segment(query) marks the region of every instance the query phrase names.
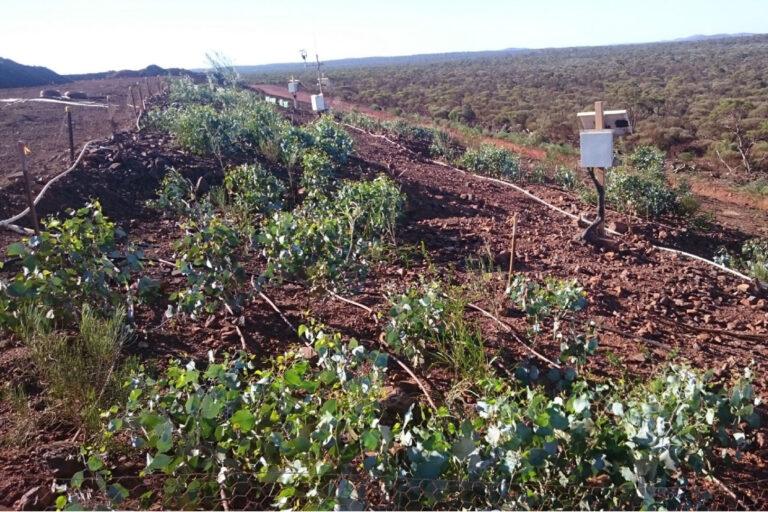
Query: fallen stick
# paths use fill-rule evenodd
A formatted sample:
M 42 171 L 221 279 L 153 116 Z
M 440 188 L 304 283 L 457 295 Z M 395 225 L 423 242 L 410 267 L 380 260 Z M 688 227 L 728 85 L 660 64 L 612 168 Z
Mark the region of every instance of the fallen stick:
M 375 315 L 373 309 L 360 303 L 350 299 L 341 296 L 330 290 L 326 289 L 325 291 L 338 300 L 342 301 L 351 305 L 353 305 L 368 312 L 372 316 L 374 323 L 378 324 L 378 319 Z
M 263 292 L 259 291 L 259 295 L 281 318 L 294 332 L 298 332 L 296 327 L 290 322 L 270 298 L 266 296 Z M 306 341 L 305 340 L 305 344 L 311 347 Z
M 437 412 L 437 408 L 423 383 L 413 372 L 407 365 L 391 353 L 387 352 L 388 356 L 400 366 L 415 382 L 425 396 L 430 406 Z M 298 334 L 297 330 L 294 326 L 279 309 L 263 292 L 259 292 L 260 297 L 271 306 L 271 307 L 292 330 Z M 314 347 L 305 340 L 301 340 L 309 347 L 314 349 Z M 356 305 L 361 306 L 365 309 L 370 309 L 358 303 Z M 353 301 L 348 303 L 352 305 Z
M 733 499 L 737 502 L 738 506 L 743 510 L 748 510 L 750 509 L 742 500 L 738 498 L 736 494 L 729 488 L 719 479 L 711 474 L 707 476 L 714 482 Z
M 563 368 L 559 364 L 552 361 L 532 348 L 527 344 L 517 335 L 512 327 L 487 311 L 472 303 L 468 303 L 467 306 L 481 313 L 485 316 L 493 320 L 511 334 L 514 340 L 526 350 L 536 357 L 554 367 L 559 369 Z
M 237 332 L 240 338 L 242 348 L 244 351 L 248 351 L 246 341 L 244 336 L 239 326 L 235 325 L 236 332 Z
M 743 332 L 733 331 L 722 329 L 701 327 L 685 323 L 668 320 L 664 318 L 658 318 L 657 320 L 665 324 L 677 327 L 682 327 L 689 330 L 713 334 L 718 334 L 747 341 L 764 342 L 768 342 L 768 335 L 754 334 Z

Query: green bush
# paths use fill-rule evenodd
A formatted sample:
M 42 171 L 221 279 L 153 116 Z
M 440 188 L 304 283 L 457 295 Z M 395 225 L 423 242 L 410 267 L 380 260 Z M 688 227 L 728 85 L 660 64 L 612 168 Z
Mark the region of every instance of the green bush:
M 160 187 L 157 191 L 157 199 L 147 201 L 147 206 L 156 210 L 164 216 L 190 216 L 194 210 L 193 205 L 196 199 L 194 185 L 178 171 L 172 168 L 163 178 Z
M 186 279 L 186 285 L 171 295 L 170 299 L 174 304 L 169 304 L 166 315 L 185 314 L 194 319 L 203 314 L 211 314 L 225 304 L 232 308 L 239 308 L 241 300 L 238 287 L 245 281 L 245 272 L 238 260 L 241 241 L 236 231 L 215 215 L 205 215 L 196 220 L 190 220 L 184 225 L 185 235 L 176 245 L 176 268 Z
M 634 169 L 640 172 L 646 172 L 654 174 L 663 173 L 666 156 L 664 152 L 658 148 L 651 146 L 640 146 L 633 151 L 629 156 L 629 162 Z
M 230 202 L 248 214 L 251 219 L 258 215 L 267 215 L 282 208 L 285 188 L 281 180 L 258 164 L 244 164 L 227 170 L 224 179 L 224 186 L 228 194 Z
M 302 159 L 302 174 L 300 184 L 302 188 L 304 188 L 308 198 L 312 200 L 323 197 L 331 191 L 335 182 L 335 172 L 333 163 L 326 153 L 317 149 L 313 149 L 304 153 Z
M 522 178 L 522 172 L 519 163 L 519 158 L 512 153 L 506 150 L 490 144 L 483 144 L 479 148 L 473 149 L 468 149 L 462 157 L 458 160 L 458 164 L 470 171 L 493 177 L 502 178 L 514 181 Z
M 140 254 L 129 251 L 121 255 L 118 245 L 125 234 L 103 215 L 100 204 L 93 202 L 78 210 L 69 210 L 69 216 L 62 220 L 52 217 L 42 223 L 44 228 L 40 235 L 9 245 L 7 251 L 8 257 L 20 257 L 22 270 L 7 282 L 0 282 L 0 327 L 13 328 L 18 323 L 18 311 L 27 306 L 39 309 L 50 318 L 66 323 L 75 318 L 77 309 L 84 304 L 89 304 L 97 310 L 105 313 L 125 303 L 128 289 L 135 271 L 141 268 Z
M 324 116 L 310 126 L 310 131 L 315 139 L 315 146 L 324 152 L 329 156 L 336 166 L 341 166 L 346 165 L 353 151 L 353 145 L 352 140 L 346 132 L 329 116 Z
M 259 236 L 259 242 L 268 261 L 265 278 L 291 276 L 306 280 L 316 286 L 339 281 L 353 274 L 362 274 L 379 251 L 384 237 L 392 237 L 396 220 L 402 207 L 403 199 L 395 184 L 386 178 L 381 177 L 369 182 L 345 182 L 335 194 L 308 202 L 293 212 L 279 212 L 266 222 Z
M 662 172 L 638 172 L 622 168 L 617 168 L 608 173 L 606 192 L 606 197 L 609 204 L 621 211 L 627 211 L 641 216 L 655 218 L 667 215 L 691 215 L 698 209 L 698 203 L 687 185 L 683 184 L 676 187 L 670 186 Z
M 315 364 L 289 353 L 261 369 L 263 361 L 243 356 L 218 362 L 212 359 L 201 369 L 193 362 L 184 365 L 175 360 L 157 379 L 142 370 L 127 381 L 130 392 L 127 402 L 109 409 L 101 445 L 86 452 L 88 470 L 74 476 L 70 500 L 75 504 L 78 491 L 87 474 L 100 480 L 116 505 L 128 497 L 128 490 L 111 478 L 109 450 L 118 450 L 137 455 L 137 460 L 146 460 L 141 475 L 165 474 L 165 484 L 143 496 L 142 507 L 158 502 L 172 509 L 217 509 L 223 494 L 233 498 L 247 489 L 247 494 L 278 509 L 343 510 L 363 508 L 347 475 L 376 478 L 388 461 L 391 444 L 390 428 L 379 424 L 387 355 L 367 351 L 353 340 L 342 346 L 338 336 L 330 336 L 303 326 L 299 332 L 315 341 L 318 359 Z

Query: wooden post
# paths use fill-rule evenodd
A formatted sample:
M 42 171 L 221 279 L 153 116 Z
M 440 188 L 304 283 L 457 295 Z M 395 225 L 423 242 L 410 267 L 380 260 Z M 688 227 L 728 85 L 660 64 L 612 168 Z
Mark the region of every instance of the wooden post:
M 140 101 L 142 107 L 142 111 L 146 111 L 146 106 L 142 91 L 139 82 L 137 82 L 137 88 Z
M 73 125 L 71 112 L 69 107 L 65 107 L 66 118 L 67 122 L 68 132 L 69 145 L 70 159 L 70 164 L 74 163 L 75 157 L 74 139 L 73 132 Z
M 145 85 L 147 89 L 147 94 L 148 98 L 151 98 L 152 96 L 149 79 L 148 77 L 145 77 Z
M 137 113 L 137 108 L 135 98 L 133 92 L 133 86 L 130 86 L 129 84 L 129 93 L 130 95 L 134 113 L 135 116 Z
M 32 187 L 31 178 L 27 169 L 26 150 L 26 144 L 22 141 L 18 141 L 17 145 L 19 152 L 25 184 L 25 188 L 27 203 L 31 216 L 34 229 L 36 234 L 40 236 L 40 228 L 35 205 L 32 194 Z
M 595 178 L 598 184 L 599 182 L 598 193 L 598 216 L 600 221 L 596 229 L 597 233 L 602 237 L 605 236 L 605 188 L 606 180 L 605 169 L 601 168 L 595 168 Z M 603 130 L 605 126 L 604 121 L 604 116 L 603 101 L 596 101 L 594 106 L 595 110 L 595 130 Z
M 510 247 L 510 259 L 508 273 L 507 283 L 506 288 L 509 289 L 511 284 L 512 275 L 514 271 L 515 258 L 516 246 L 516 239 L 517 217 L 517 212 L 513 216 L 512 237 Z

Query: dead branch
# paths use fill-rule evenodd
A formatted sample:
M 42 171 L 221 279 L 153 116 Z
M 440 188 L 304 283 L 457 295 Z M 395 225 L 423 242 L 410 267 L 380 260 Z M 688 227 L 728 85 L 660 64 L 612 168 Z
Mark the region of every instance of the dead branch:
M 33 205 L 37 205 L 48 190 L 53 184 L 61 179 L 74 170 L 79 164 L 85 153 L 87 148 L 92 144 L 98 140 L 94 139 L 85 143 L 77 158 L 71 166 L 67 169 L 50 180 L 42 189 L 38 194 L 33 201 Z M 5 227 L 16 222 L 28 214 L 29 214 L 30 208 L 28 207 L 16 215 L 4 220 L 0 220 L 0 227 Z
M 487 311 L 472 303 L 468 303 L 467 306 L 481 313 L 485 316 L 493 320 L 506 331 L 511 334 L 513 339 L 527 351 L 539 359 L 545 362 L 554 368 L 561 369 L 561 365 L 549 359 L 532 348 L 520 338 L 512 327 Z

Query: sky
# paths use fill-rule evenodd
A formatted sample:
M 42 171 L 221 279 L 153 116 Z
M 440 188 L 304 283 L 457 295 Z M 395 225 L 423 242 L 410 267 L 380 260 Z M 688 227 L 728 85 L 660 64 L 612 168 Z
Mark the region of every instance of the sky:
M 151 64 L 169 67 L 205 68 L 207 52 L 220 52 L 237 65 L 247 65 L 300 61 L 299 50 L 317 51 L 322 59 L 460 51 L 602 45 L 666 40 L 697 34 L 752 32 L 768 34 L 768 0 L 376 0 L 327 0 L 323 1 L 281 0 L 0 0 L 0 56 L 28 65 L 44 65 L 62 74 L 141 68 Z

